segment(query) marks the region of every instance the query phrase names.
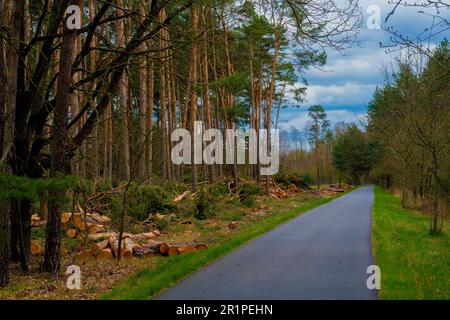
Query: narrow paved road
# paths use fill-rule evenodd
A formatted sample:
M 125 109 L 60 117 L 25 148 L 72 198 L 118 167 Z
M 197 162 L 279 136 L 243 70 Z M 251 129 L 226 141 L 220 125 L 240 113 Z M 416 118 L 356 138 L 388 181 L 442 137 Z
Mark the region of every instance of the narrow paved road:
M 306 213 L 260 237 L 200 271 L 161 294 L 157 299 L 377 299 L 376 292 L 367 289 L 366 283 L 368 276 L 366 272 L 367 267 L 373 264 L 371 249 L 371 213 L 373 202 L 373 188 L 369 186 L 360 188 L 329 203 Z

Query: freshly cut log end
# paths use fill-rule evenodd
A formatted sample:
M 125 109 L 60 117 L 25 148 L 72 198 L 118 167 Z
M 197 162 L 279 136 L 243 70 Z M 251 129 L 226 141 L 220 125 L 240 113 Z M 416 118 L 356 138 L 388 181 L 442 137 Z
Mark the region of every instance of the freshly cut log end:
M 169 249 L 167 253 L 168 256 L 175 256 L 179 254 L 180 253 L 177 246 L 169 246 Z
M 61 220 L 62 224 L 66 224 L 70 221 L 72 214 L 73 213 L 67 212 L 63 212 L 61 218 Z
M 78 213 L 74 213 L 72 216 L 72 221 L 73 225 L 81 230 L 81 228 L 84 228 L 84 221 L 82 219 L 81 215 Z
M 31 242 L 30 252 L 32 256 L 40 256 L 43 252 L 43 250 L 41 246 L 37 241 L 33 240 Z
M 168 245 L 165 243 L 161 243 L 159 247 L 159 250 L 161 254 L 166 254 L 168 253 L 170 249 L 169 245 Z
M 74 229 L 68 229 L 66 233 L 67 237 L 70 238 L 75 238 L 77 234 L 77 231 Z

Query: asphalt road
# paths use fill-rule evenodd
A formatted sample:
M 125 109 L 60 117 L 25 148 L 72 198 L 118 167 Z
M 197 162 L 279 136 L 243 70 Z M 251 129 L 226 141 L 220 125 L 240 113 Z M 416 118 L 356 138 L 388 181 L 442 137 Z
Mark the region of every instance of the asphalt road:
M 367 266 L 374 264 L 371 249 L 371 213 L 373 202 L 373 188 L 368 186 L 360 188 L 329 203 L 307 212 L 291 221 L 276 228 L 192 275 L 175 286 L 162 293 L 157 299 L 321 299 L 377 299 L 377 291 L 367 289 L 366 281 L 369 276 L 366 272 Z

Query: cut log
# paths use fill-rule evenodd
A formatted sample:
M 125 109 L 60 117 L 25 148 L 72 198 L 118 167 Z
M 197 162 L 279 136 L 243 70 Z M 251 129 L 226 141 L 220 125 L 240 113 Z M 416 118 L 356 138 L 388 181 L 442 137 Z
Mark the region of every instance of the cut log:
M 106 249 L 102 249 L 97 256 L 97 259 L 100 260 L 108 260 L 113 259 L 113 254 L 111 249 L 109 248 L 104 248 Z
M 107 239 L 109 239 L 112 237 L 117 237 L 117 233 L 115 232 L 104 232 L 100 233 L 94 234 L 89 235 L 89 239 L 93 241 L 99 241 Z
M 194 246 L 188 245 L 181 245 L 183 246 L 178 246 L 178 251 L 181 255 L 182 254 L 188 253 L 196 251 L 196 248 Z
M 109 241 L 108 240 L 104 240 L 102 241 L 97 243 L 92 246 L 91 251 L 92 255 L 95 256 L 99 255 L 101 251 L 107 247 L 109 243 Z
M 122 239 L 121 252 L 121 256 L 124 258 L 131 258 L 133 253 L 133 248 L 134 242 L 129 238 L 124 238 L 126 239 Z M 118 257 L 119 239 L 115 240 L 115 236 L 109 240 L 109 242 L 115 257 L 117 258 Z
M 122 235 L 122 237 L 123 239 L 128 238 L 132 238 L 134 235 L 130 233 L 126 232 L 125 231 Z
M 155 233 L 151 232 L 146 232 L 148 233 L 135 234 L 131 236 L 131 239 L 136 242 L 142 241 L 146 241 L 150 239 L 156 238 L 158 236 Z
M 102 220 L 102 221 L 104 224 L 108 224 L 111 223 L 111 218 L 107 216 L 101 216 Z
M 33 240 L 32 239 L 31 244 L 30 251 L 32 256 L 40 256 L 43 252 L 43 250 L 41 246 L 37 241 Z
M 204 250 L 208 249 L 208 246 L 205 244 L 198 244 L 194 247 L 198 250 Z
M 70 238 L 75 238 L 77 234 L 77 231 L 74 229 L 68 229 L 66 233 L 67 237 Z
M 61 222 L 62 224 L 66 224 L 70 221 L 72 214 L 71 212 L 63 212 L 61 218 Z
M 184 199 L 190 192 L 191 191 L 185 191 L 183 194 L 179 195 L 176 196 L 173 201 L 175 202 L 173 203 L 177 203 Z
M 104 231 L 104 226 L 100 224 L 93 224 L 89 223 L 88 226 L 88 233 L 91 234 L 96 234 L 102 231 Z
M 159 250 L 153 247 L 148 247 L 148 248 L 140 246 L 141 247 L 135 247 L 133 250 L 133 255 L 137 257 L 151 256 L 155 256 L 160 254 Z
M 168 256 L 174 256 L 179 254 L 180 253 L 178 249 L 178 246 L 174 246 L 172 245 L 168 247 L 170 248 L 169 249 L 167 253 Z
M 149 241 L 141 246 L 144 248 L 153 249 L 161 254 L 167 254 L 169 250 L 169 246 L 166 243 L 153 240 L 147 240 Z
M 95 245 L 101 249 L 104 249 L 108 247 L 109 243 L 109 240 L 107 239 L 105 240 L 104 240 L 100 242 L 99 242 Z
M 86 225 L 81 215 L 81 214 L 77 214 L 79 213 L 73 215 L 73 225 L 79 229 L 80 231 L 84 231 L 86 227 Z

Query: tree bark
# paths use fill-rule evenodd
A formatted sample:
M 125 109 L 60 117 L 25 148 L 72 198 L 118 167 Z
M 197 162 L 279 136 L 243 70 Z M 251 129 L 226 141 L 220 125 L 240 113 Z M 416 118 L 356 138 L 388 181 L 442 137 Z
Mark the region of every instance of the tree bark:
M 146 158 L 145 154 L 146 154 L 147 134 L 147 95 L 148 97 L 147 89 L 148 85 L 147 80 L 147 62 L 145 56 L 140 56 L 138 62 L 139 60 L 139 125 L 140 131 L 138 134 L 139 136 L 138 147 L 143 156 L 140 156 L 137 166 L 138 166 L 138 173 L 139 179 L 144 180 L 146 177 Z M 140 12 L 143 17 L 145 14 L 144 4 L 140 4 Z M 146 50 L 147 46 L 145 42 L 141 45 L 141 50 Z
M 197 78 L 197 70 L 196 66 L 197 60 L 197 46 L 195 40 L 197 30 L 198 20 L 198 15 L 197 8 L 194 6 L 191 11 L 192 25 L 193 37 L 193 41 L 191 51 L 191 69 L 190 82 L 193 88 L 190 93 L 190 120 L 191 142 L 191 161 L 192 173 L 191 171 L 192 179 L 192 189 L 194 193 L 197 189 L 198 182 L 197 171 L 197 166 L 194 162 L 195 149 L 194 146 L 194 138 L 195 134 L 194 122 L 196 121 L 197 113 L 197 95 L 195 90 L 195 86 Z
M 52 161 L 50 172 L 50 177 L 55 178 L 64 178 L 66 173 L 68 163 L 66 158 L 65 151 L 68 140 L 66 125 L 68 118 L 68 108 L 70 101 L 70 91 L 72 79 L 71 71 L 73 62 L 73 53 L 76 43 L 76 30 L 68 30 L 64 24 L 64 33 L 61 51 L 58 86 L 58 91 L 56 97 L 53 131 L 53 140 L 51 146 Z M 45 252 L 43 266 L 43 271 L 56 275 L 60 274 L 61 222 L 62 205 L 60 202 L 60 190 L 50 190 L 48 221 L 46 229 Z M 72 0 L 69 4 L 81 5 L 81 0 Z
M 24 7 L 21 1 L 13 4 L 11 0 L 3 0 L 1 4 L 2 15 L 0 17 L 0 27 L 7 27 L 8 37 L 8 43 L 0 37 L 0 172 L 3 174 L 12 174 L 11 160 L 10 156 L 14 140 L 14 118 L 16 105 L 17 87 L 18 53 L 20 32 L 21 30 L 21 11 Z M 6 199 L 0 202 L 0 287 L 4 287 L 8 285 L 9 281 L 9 276 L 11 217 L 12 208 L 10 199 Z
M 129 81 L 128 76 L 125 71 L 122 75 L 119 84 L 119 92 L 120 114 L 120 128 L 119 133 L 121 136 L 121 151 L 122 155 L 121 160 L 122 166 L 121 170 L 122 174 L 121 178 L 127 181 L 130 179 L 131 173 L 131 168 L 130 164 L 131 158 L 130 149 L 128 117 L 128 101 L 129 97 L 128 93 Z M 116 45 L 118 49 L 122 49 L 127 40 L 125 32 L 124 21 L 122 18 L 117 21 L 117 41 Z M 124 4 L 124 0 L 117 0 L 117 5 L 120 9 L 125 10 Z M 124 13 L 117 11 L 118 17 Z

